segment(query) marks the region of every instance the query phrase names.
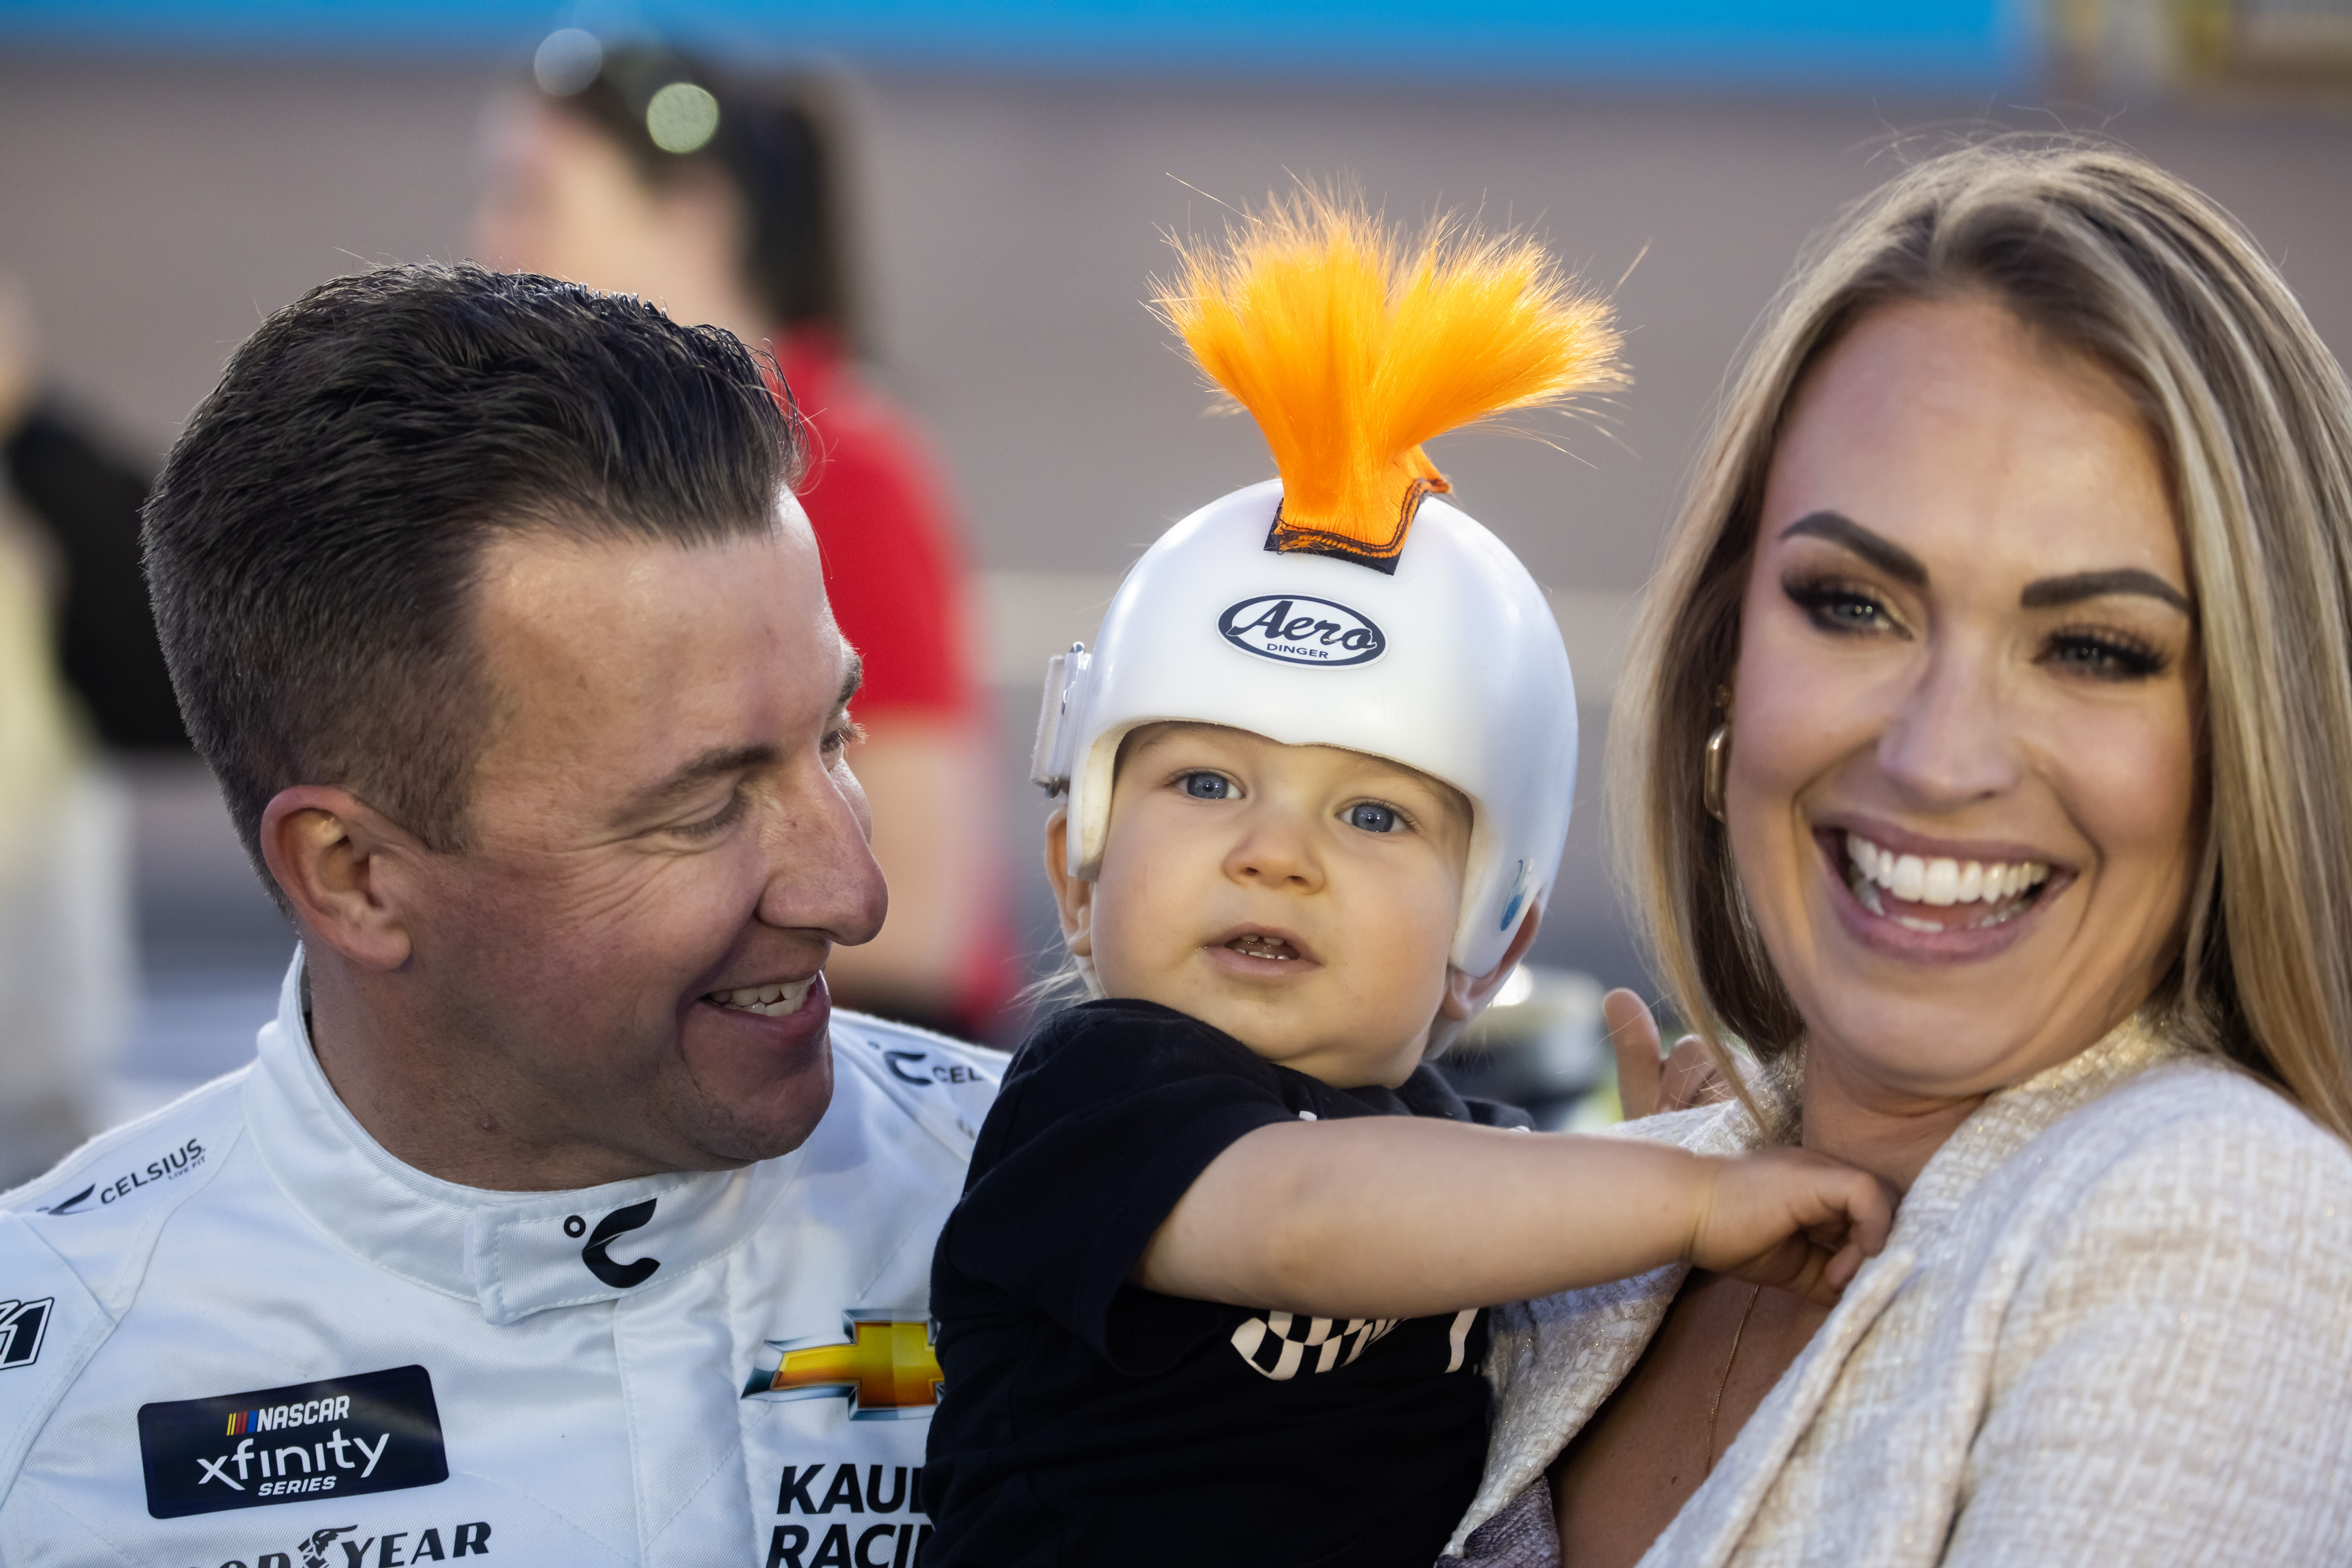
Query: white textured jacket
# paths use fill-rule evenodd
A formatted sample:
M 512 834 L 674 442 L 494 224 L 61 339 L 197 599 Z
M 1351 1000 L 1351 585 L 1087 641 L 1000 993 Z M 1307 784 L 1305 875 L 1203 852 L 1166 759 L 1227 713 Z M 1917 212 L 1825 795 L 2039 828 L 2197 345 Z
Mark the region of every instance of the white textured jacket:
M 910 1568 L 927 1534 L 920 1474 L 939 1374 L 927 1333 L 929 1260 L 1003 1064 L 999 1055 L 847 1013 L 833 1016 L 834 1099 L 815 1131 L 795 1152 L 736 1171 L 663 1174 L 573 1192 L 491 1193 L 439 1181 L 387 1154 L 335 1097 L 305 1036 L 299 957 L 254 1064 L 89 1145 L 40 1182 L 0 1198 L 0 1564 L 7 1568 L 713 1568 L 721 1564 Z
M 1892 1235 L 1646 1556 L 1643 1568 L 1948 1564 L 2317 1565 L 2352 1563 L 2352 1152 L 2274 1092 L 2214 1061 L 2176 1054 L 2129 1024 L 2083 1054 L 1985 1101 L 1930 1161 L 1902 1205 Z M 1447 1551 L 1483 1568 L 1558 1563 L 1546 1469 L 1641 1357 L 1683 1279 L 1680 1266 L 1497 1313 L 1490 1372 L 1501 1394 L 1485 1482 Z M 1746 1112 L 1727 1105 L 1641 1121 L 1628 1131 L 1713 1153 L 1761 1142 Z

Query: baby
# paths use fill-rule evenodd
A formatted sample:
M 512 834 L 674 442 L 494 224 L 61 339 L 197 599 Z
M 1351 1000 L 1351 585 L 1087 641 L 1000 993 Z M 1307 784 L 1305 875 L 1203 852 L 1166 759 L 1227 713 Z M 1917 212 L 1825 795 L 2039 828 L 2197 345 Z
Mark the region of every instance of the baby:
M 1531 943 L 1565 835 L 1574 771 L 1575 703 L 1561 638 L 1540 591 L 1509 551 L 1453 506 L 1419 443 L 1459 423 L 1601 383 L 1615 348 L 1603 308 L 1569 289 L 1535 246 L 1431 238 L 1402 257 L 1373 219 L 1311 195 L 1248 228 L 1230 255 L 1192 253 L 1161 302 L 1205 368 L 1259 419 L 1283 477 L 1216 501 L 1165 534 L 1121 585 L 1092 654 L 1075 649 L 1049 673 L 1038 776 L 1070 797 L 1047 825 L 1047 858 L 1069 950 L 1097 998 L 1048 1016 L 1024 1044 L 980 1135 L 963 1199 L 940 1235 L 931 1297 L 946 1389 L 929 1438 L 930 1568 L 1052 1564 L 1430 1564 L 1474 1494 L 1487 1444 L 1485 1307 L 1687 1262 L 1830 1300 L 1885 1236 L 1889 1200 L 1873 1178 L 1790 1149 L 1720 1161 L 1632 1140 L 1528 1133 L 1517 1113 L 1463 1101 L 1426 1063 L 1492 995 Z

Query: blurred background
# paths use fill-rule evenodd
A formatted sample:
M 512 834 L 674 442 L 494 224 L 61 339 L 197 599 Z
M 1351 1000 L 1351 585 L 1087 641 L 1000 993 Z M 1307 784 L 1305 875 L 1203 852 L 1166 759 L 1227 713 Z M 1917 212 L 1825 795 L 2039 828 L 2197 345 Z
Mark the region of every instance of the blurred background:
M 1597 788 L 1620 641 L 1727 367 L 1810 234 L 1911 158 L 1989 130 L 2104 132 L 2168 166 L 2233 209 L 2279 262 L 2339 357 L 2352 347 L 2352 0 L 1680 0 L 1405 5 L 1393 0 L 805 0 L 547 6 L 524 0 L 0 0 L 0 1187 L 40 1169 L 84 1134 L 240 1063 L 270 1012 L 290 943 L 159 689 L 126 518 L 175 431 L 262 316 L 335 273 L 395 259 L 531 260 L 530 180 L 562 184 L 547 136 L 605 133 L 671 213 L 700 198 L 658 156 L 709 160 L 751 113 L 787 101 L 822 143 L 824 247 L 839 289 L 820 309 L 759 300 L 788 371 L 824 378 L 845 453 L 866 416 L 916 488 L 899 497 L 941 577 L 911 636 L 948 638 L 965 671 L 952 690 L 907 696 L 902 762 L 874 762 L 941 832 L 892 847 L 906 929 L 985 930 L 945 971 L 877 970 L 866 997 L 1004 1039 L 1018 1029 L 1011 989 L 1055 949 L 1036 852 L 1045 804 L 1023 779 L 1045 658 L 1091 631 L 1124 566 L 1171 521 L 1271 468 L 1247 421 L 1207 418 L 1202 385 L 1141 302 L 1166 245 L 1297 179 L 1352 178 L 1400 221 L 1454 207 L 1538 230 L 1619 300 L 1634 384 L 1531 440 L 1470 432 L 1438 444 L 1463 503 L 1515 547 L 1554 595 L 1576 671 L 1585 738 L 1571 846 L 1529 974 L 1494 1015 L 1488 1082 L 1559 1115 L 1601 1081 L 1599 985 L 1649 985 L 1608 872 Z M 572 275 L 686 303 L 692 279 L 635 279 L 574 245 Z M 699 99 L 654 112 L 663 78 L 710 86 L 740 118 L 709 130 Z M 609 84 L 604 121 L 572 111 Z

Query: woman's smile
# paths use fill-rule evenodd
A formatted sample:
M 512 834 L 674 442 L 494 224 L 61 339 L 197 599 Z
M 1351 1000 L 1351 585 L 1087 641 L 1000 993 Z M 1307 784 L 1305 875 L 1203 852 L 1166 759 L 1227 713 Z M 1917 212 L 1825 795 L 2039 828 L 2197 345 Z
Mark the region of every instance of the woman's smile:
M 2076 879 L 2074 869 L 2022 847 L 1949 843 L 1874 823 L 1816 826 L 1813 837 L 1822 855 L 1832 904 L 1844 929 L 1858 941 L 1886 955 L 1923 962 L 1967 963 L 2004 952 L 2029 930 L 2032 918 Z

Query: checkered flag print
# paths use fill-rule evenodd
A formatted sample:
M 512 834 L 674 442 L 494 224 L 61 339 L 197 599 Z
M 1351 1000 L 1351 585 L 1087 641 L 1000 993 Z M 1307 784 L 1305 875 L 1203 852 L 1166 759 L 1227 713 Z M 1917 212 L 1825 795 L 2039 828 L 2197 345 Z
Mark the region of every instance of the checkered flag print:
M 1296 1376 L 1313 1352 L 1313 1372 L 1321 1373 L 1353 1363 L 1369 1345 L 1390 1333 L 1402 1320 L 1302 1318 L 1286 1311 L 1273 1311 L 1243 1322 L 1231 1336 L 1232 1345 L 1255 1370 L 1273 1381 L 1286 1381 Z

